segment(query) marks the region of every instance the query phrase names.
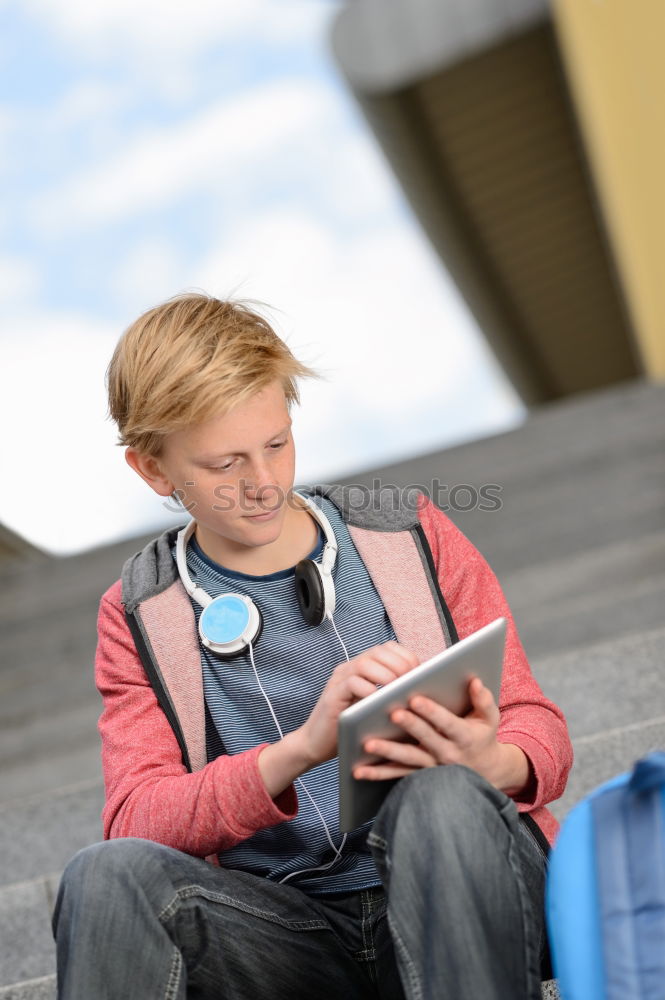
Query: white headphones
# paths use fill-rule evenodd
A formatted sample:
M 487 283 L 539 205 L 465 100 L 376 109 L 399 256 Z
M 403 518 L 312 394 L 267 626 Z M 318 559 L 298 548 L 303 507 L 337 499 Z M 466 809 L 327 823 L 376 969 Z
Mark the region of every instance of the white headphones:
M 250 644 L 256 642 L 262 630 L 262 614 L 250 598 L 238 593 L 227 593 L 214 598 L 192 581 L 187 568 L 186 551 L 187 544 L 196 527 L 197 521 L 193 520 L 178 533 L 176 547 L 176 561 L 181 580 L 187 592 L 203 609 L 199 622 L 199 634 L 203 645 L 222 658 L 229 658 L 243 652 Z M 331 618 L 335 608 L 335 592 L 332 574 L 336 560 L 338 548 L 333 530 L 326 516 L 310 498 L 293 491 L 292 496 L 296 498 L 324 530 L 325 544 L 320 565 L 311 559 L 303 559 L 295 567 L 296 596 L 304 618 L 311 626 L 318 626 L 327 618 Z

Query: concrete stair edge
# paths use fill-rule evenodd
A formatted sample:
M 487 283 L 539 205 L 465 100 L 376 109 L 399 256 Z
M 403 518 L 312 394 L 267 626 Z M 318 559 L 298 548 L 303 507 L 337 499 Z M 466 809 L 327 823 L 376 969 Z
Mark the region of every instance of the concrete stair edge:
M 43 791 L 30 793 L 24 796 L 17 796 L 0 802 L 0 814 L 5 810 L 12 810 L 17 806 L 27 805 L 37 801 L 42 802 L 50 798 L 59 798 L 71 794 L 86 791 L 103 785 L 103 779 L 95 777 L 61 785 Z
M 21 981 L 0 987 L 0 1000 L 55 1000 L 57 991 L 56 973 Z

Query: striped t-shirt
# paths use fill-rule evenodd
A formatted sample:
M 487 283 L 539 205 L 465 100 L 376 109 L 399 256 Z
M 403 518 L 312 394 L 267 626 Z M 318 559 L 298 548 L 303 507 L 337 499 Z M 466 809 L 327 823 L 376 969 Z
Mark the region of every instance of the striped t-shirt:
M 257 672 L 284 734 L 299 728 L 308 718 L 334 668 L 346 657 L 329 619 L 316 628 L 306 624 L 299 607 L 294 587 L 294 568 L 258 577 L 228 570 L 208 558 L 192 536 L 187 549 L 187 564 L 191 579 L 213 597 L 230 592 L 246 595 L 257 604 L 263 619 L 263 629 L 253 649 Z M 206 738 L 208 762 L 222 753 L 237 754 L 264 742 L 275 742 L 280 738 L 264 696 L 259 689 L 248 652 L 224 661 L 200 644 L 206 712 Z M 381 600 L 354 545 L 340 512 L 328 498 L 317 496 L 313 498 L 327 516 L 337 539 L 338 553 L 333 573 L 336 597 L 334 621 L 351 658 L 370 647 L 397 638 Z M 218 856 L 222 866 L 248 871 L 278 881 L 293 872 L 328 864 L 334 856 L 320 818 L 296 781 L 299 806 L 297 817 L 259 832 Z M 329 869 L 293 875 L 287 882 L 310 894 L 353 891 L 380 884 L 380 878 L 365 841 L 371 822 L 348 834 L 341 856 Z M 337 757 L 308 771 L 300 779 L 323 815 L 334 844 L 339 849 L 344 835 L 339 830 L 338 803 L 338 764 Z M 320 527 L 318 544 L 309 557 L 320 562 L 324 541 Z M 197 627 L 202 608 L 192 600 Z

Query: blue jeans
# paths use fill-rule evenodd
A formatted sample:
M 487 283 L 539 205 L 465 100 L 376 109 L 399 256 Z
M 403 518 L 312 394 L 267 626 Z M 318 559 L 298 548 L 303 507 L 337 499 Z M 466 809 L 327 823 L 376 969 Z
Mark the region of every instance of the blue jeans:
M 540 999 L 540 959 L 544 941 L 543 898 L 546 861 L 532 834 L 519 819 L 514 802 L 468 768 L 451 765 L 420 770 L 395 783 L 369 833 L 369 842 L 384 885 L 343 895 L 309 896 L 290 884 L 281 885 L 247 873 L 213 866 L 204 860 L 148 840 L 120 837 L 80 849 L 68 864 L 61 879 L 53 917 L 57 951 L 58 1000 L 353 1000 L 372 997 L 388 1000 L 536 1000 Z

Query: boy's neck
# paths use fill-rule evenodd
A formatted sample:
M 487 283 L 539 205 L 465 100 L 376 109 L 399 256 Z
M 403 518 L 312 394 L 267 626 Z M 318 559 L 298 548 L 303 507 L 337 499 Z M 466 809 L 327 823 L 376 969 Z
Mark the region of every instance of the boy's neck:
M 224 539 L 197 523 L 195 534 L 197 543 L 208 558 L 227 569 L 251 575 L 261 576 L 292 568 L 302 559 L 307 557 L 316 545 L 318 537 L 318 525 L 312 516 L 304 509 L 295 509 L 287 504 L 282 529 L 279 536 L 274 542 L 256 547 L 238 546 L 235 549 Z

